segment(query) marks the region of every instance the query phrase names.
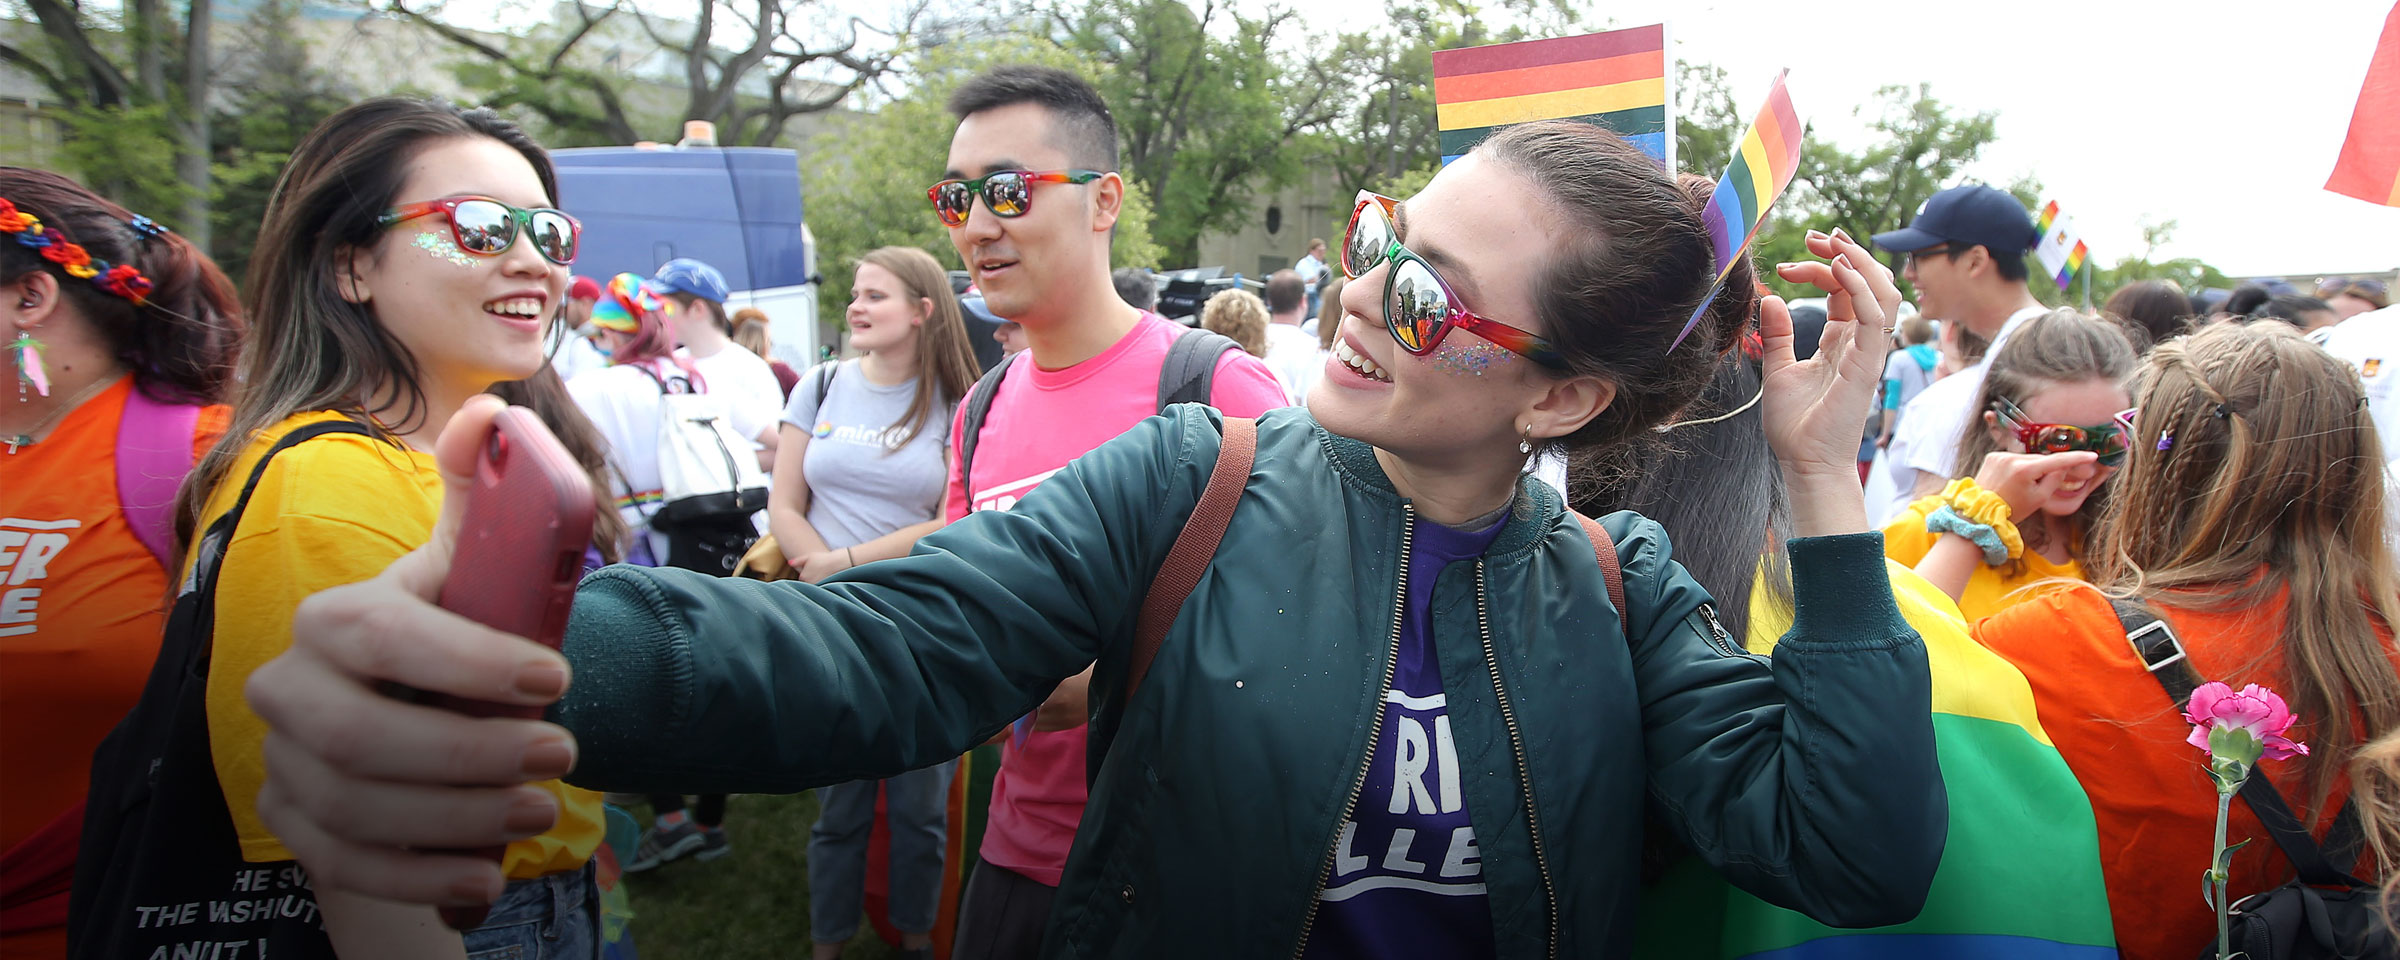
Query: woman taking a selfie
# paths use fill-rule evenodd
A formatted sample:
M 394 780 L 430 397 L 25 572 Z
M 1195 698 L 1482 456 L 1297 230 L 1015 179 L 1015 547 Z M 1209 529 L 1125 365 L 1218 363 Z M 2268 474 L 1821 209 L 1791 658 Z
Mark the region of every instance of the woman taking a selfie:
M 94 798 L 75 895 L 80 955 L 133 956 L 205 939 L 264 941 L 276 956 L 438 958 L 516 947 L 527 957 L 596 957 L 597 902 L 588 863 L 603 834 L 599 796 L 549 779 L 531 787 L 555 815 L 484 864 L 510 881 L 482 927 L 460 936 L 428 910 L 316 886 L 290 864 L 289 833 L 265 826 L 256 809 L 266 727 L 241 696 L 252 671 L 287 648 L 294 611 L 311 592 L 368 578 L 429 539 L 446 493 L 430 451 L 439 430 L 472 395 L 537 372 L 576 249 L 577 224 L 554 207 L 555 178 L 544 150 L 496 114 L 410 98 L 363 101 L 328 118 L 299 145 L 270 200 L 245 289 L 251 335 L 240 354 L 229 429 L 187 482 L 177 532 L 189 547 L 182 592 L 143 702 L 95 756 Z M 142 911 L 192 899 L 271 902 L 274 909 L 215 911 L 188 924 L 143 923 Z M 100 820 L 104 780 L 126 790 Z M 189 739 L 145 741 L 140 734 L 159 725 Z
M 1252 426 L 1191 405 L 1147 421 L 1044 481 L 1008 512 L 979 513 L 926 537 L 914 553 L 814 584 L 732 581 L 618 567 L 585 581 L 561 657 L 447 617 L 410 586 L 447 559 L 424 550 L 374 582 L 315 599 L 296 650 L 252 691 L 277 724 L 275 776 L 262 800 L 332 884 L 415 901 L 476 901 L 491 894 L 489 865 L 414 851 L 497 840 L 529 768 L 611 785 L 784 791 L 930 765 L 998 732 L 1091 662 L 1093 790 L 1047 927 L 1050 952 L 1171 956 L 1345 956 L 1387 953 L 1396 936 L 1429 955 L 1531 957 L 1621 955 L 1632 932 L 1641 811 L 1647 803 L 1732 882 L 1833 924 L 1894 923 L 1917 912 L 1940 852 L 1945 800 L 1933 753 L 1924 647 L 1895 610 L 1878 536 L 1867 529 L 1853 456 L 1898 298 L 1887 273 L 1847 236 L 1810 235 L 1815 260 L 1781 272 L 1832 293 L 1828 331 L 1815 358 L 1795 363 L 1782 301 L 1765 301 L 1767 430 L 1792 486 L 1797 619 L 1771 670 L 1713 624 L 1708 595 L 1677 567 L 1657 526 L 1631 513 L 1586 526 L 1519 470 L 1536 443 L 1603 447 L 1639 441 L 1697 395 L 1752 316 L 1750 273 L 1739 268 L 1681 347 L 1669 349 L 1709 293 L 1716 263 L 1701 215 L 1709 184 L 1675 180 L 1615 135 L 1577 123 L 1530 123 L 1499 132 L 1406 202 L 1362 194 L 1346 241 L 1343 333 L 1308 409 L 1274 410 Z M 1223 455 L 1242 494 L 1217 551 L 1144 667 L 1134 651 L 1140 603 Z M 377 696 L 377 679 L 522 703 L 559 702 L 547 723 L 474 721 Z M 445 463 L 480 439 L 486 408 L 478 403 L 444 440 Z M 376 617 L 413 652 L 379 659 L 357 616 Z M 1046 187 L 1032 202 L 1072 209 L 1094 193 Z M 392 812 L 368 827 L 339 822 L 351 803 Z M 379 756 L 371 767 L 326 746 L 343 741 Z M 1603 559 L 1621 564 L 1623 604 L 1614 601 Z

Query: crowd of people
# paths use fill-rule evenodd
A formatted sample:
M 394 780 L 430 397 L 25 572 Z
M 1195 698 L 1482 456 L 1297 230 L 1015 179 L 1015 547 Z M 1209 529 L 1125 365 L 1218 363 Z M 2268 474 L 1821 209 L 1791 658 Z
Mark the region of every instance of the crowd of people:
M 2215 790 L 2169 675 L 2270 687 L 2288 701 L 2307 755 L 2269 764 L 2232 808 L 2231 896 L 2274 893 L 2301 870 L 2282 834 L 2302 830 L 2359 891 L 2400 870 L 2400 683 L 2391 488 L 2400 314 L 2373 278 L 2195 296 L 2161 280 L 2125 286 L 2097 313 L 2042 306 L 2025 285 L 2034 222 L 2008 193 L 1972 184 L 1938 192 L 1905 227 L 1862 239 L 1831 223 L 1775 276 L 1825 299 L 1787 305 L 1735 258 L 1720 290 L 1705 178 L 1674 174 L 1598 126 L 1542 121 L 1499 130 L 1406 199 L 1360 191 L 1338 245 L 1209 300 L 1188 326 L 1157 314 L 1153 278 L 1109 263 L 1126 190 L 1109 106 L 1072 73 L 1003 66 L 959 87 L 946 171 L 927 194 L 973 284 L 963 297 L 928 250 L 884 246 L 854 263 L 843 357 L 798 369 L 771 358 L 766 321 L 706 262 L 584 278 L 547 152 L 495 112 L 403 97 L 365 100 L 326 119 L 288 159 L 239 288 L 184 238 L 57 173 L 0 167 L 0 301 L 18 393 L 0 409 L 0 740 L 19 775 L 0 823 L 0 957 L 604 957 L 624 935 L 619 875 L 732 852 L 729 795 L 819 791 L 805 856 L 814 957 L 837 957 L 862 927 L 874 827 L 890 835 L 884 910 L 904 955 L 990 960 L 1072 955 L 1373 957 L 2196 956 L 2217 943 L 2217 917 L 2189 888 L 2210 863 Z M 580 468 L 598 506 L 563 644 L 554 651 L 445 610 L 442 592 L 500 401 L 533 410 Z M 958 757 L 988 743 L 1000 753 L 978 846 L 952 856 Z M 2348 956 L 2390 956 L 2391 928 L 2333 924 Z M 607 840 L 617 810 L 648 814 L 622 855 Z

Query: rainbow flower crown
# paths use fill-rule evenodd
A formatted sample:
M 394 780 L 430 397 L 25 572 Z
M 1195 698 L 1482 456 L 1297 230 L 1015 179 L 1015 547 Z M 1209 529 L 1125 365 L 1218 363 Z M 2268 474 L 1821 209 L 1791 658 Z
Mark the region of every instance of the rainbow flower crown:
M 153 282 L 131 264 L 115 264 L 93 257 L 81 246 L 68 241 L 54 230 L 45 227 L 37 217 L 20 211 L 9 199 L 0 198 L 0 233 L 13 234 L 20 245 L 35 249 L 44 258 L 57 264 L 70 276 L 90 281 L 94 286 L 139 305 L 147 305 L 146 295 L 153 289 Z M 129 224 L 146 238 L 162 237 L 166 230 L 145 217 L 135 216 Z

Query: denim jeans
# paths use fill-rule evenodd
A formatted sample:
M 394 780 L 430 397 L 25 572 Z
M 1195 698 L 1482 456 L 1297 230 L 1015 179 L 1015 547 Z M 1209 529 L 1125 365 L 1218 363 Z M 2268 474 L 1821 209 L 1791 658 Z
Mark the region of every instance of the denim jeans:
M 935 924 L 944 856 L 948 794 L 956 760 L 879 781 L 853 781 L 818 789 L 821 811 L 812 829 L 807 853 L 812 941 L 839 944 L 855 935 L 862 916 L 868 846 L 878 787 L 883 788 L 890 835 L 889 878 L 889 919 L 904 933 L 929 932 Z
M 596 960 L 601 954 L 599 893 L 591 862 L 579 869 L 536 879 L 511 881 L 491 909 L 483 925 L 463 935 L 467 960 Z

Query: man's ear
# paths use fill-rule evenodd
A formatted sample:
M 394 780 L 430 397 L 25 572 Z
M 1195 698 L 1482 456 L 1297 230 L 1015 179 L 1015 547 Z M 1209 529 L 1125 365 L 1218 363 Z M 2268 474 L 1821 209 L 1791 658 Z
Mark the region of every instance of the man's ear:
M 345 301 L 355 304 L 365 304 L 371 301 L 372 293 L 364 278 L 366 272 L 373 262 L 372 254 L 360 247 L 347 247 L 336 252 L 333 261 L 337 292 Z
M 1981 277 L 1996 270 L 1996 264 L 1987 248 L 1979 244 L 1968 248 L 1961 256 L 1967 273 L 1971 277 Z
M 1111 171 L 1091 184 L 1091 192 L 1094 202 L 1092 228 L 1096 233 L 1112 230 L 1122 213 L 1126 187 L 1120 174 Z
M 6 305 L 13 313 L 12 325 L 19 331 L 30 331 L 39 327 L 50 319 L 61 307 L 63 292 L 56 275 L 45 269 L 28 270 L 23 278 L 0 292 L 7 300 Z

